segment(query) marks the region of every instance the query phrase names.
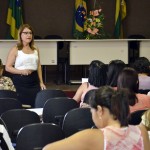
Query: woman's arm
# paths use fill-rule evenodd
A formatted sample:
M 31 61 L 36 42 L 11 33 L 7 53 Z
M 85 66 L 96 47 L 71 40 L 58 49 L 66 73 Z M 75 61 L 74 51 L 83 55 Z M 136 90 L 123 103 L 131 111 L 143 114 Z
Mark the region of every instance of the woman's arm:
M 42 90 L 45 89 L 46 89 L 46 87 L 43 82 L 42 74 L 42 70 L 41 66 L 40 59 L 39 49 L 37 48 L 39 60 L 38 58 L 38 68 L 37 72 L 38 70 L 38 75 L 40 83 L 40 86 Z
M 15 68 L 14 69 L 15 60 L 16 62 L 17 52 L 18 51 L 16 46 L 14 47 L 9 51 L 6 62 L 5 70 L 13 74 L 22 74 L 22 71 Z
M 86 129 L 88 130 L 84 130 L 75 134 L 74 135 L 67 138 L 63 140 L 49 144 L 42 149 L 44 150 L 103 150 L 104 145 L 103 142 L 104 144 L 103 136 L 101 131 L 97 129 Z
M 73 98 L 75 100 L 79 103 L 81 101 L 81 97 L 83 93 L 87 88 L 87 82 L 84 83 L 83 82 L 77 90 Z
M 150 146 L 150 141 L 147 130 L 146 129 L 144 125 L 142 124 L 141 123 L 138 127 L 140 128 L 143 139 L 144 145 L 144 150 L 149 150 Z

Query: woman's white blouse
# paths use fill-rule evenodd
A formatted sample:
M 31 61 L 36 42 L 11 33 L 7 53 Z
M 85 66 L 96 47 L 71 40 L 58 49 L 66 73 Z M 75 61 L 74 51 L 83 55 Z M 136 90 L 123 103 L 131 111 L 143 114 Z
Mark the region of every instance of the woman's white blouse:
M 15 64 L 15 68 L 21 70 L 28 69 L 33 70 L 37 70 L 38 66 L 38 54 L 37 50 L 34 50 L 34 53 L 30 54 L 25 54 L 22 50 L 18 50 L 18 54 L 16 58 Z

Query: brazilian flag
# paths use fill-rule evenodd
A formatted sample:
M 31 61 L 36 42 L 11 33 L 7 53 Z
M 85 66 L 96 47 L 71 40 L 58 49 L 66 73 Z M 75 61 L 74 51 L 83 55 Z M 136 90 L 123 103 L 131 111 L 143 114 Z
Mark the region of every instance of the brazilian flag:
M 21 5 L 22 7 L 21 2 L 21 0 L 9 0 L 9 6 L 7 16 L 7 24 L 10 26 L 8 38 L 13 39 L 17 39 L 18 37 L 18 30 L 21 24 L 22 26 L 23 22 L 22 13 L 22 9 Z
M 118 38 L 123 38 L 123 29 L 122 22 L 126 16 L 126 4 L 125 0 L 116 0 L 116 5 L 115 20 L 115 29 L 114 34 L 115 38 L 120 39 Z
M 75 17 L 74 22 L 74 37 L 78 39 L 81 38 L 82 38 L 83 35 L 82 35 L 84 31 L 84 24 L 85 18 L 87 14 L 87 11 L 86 0 L 75 0 L 75 15 L 74 19 Z

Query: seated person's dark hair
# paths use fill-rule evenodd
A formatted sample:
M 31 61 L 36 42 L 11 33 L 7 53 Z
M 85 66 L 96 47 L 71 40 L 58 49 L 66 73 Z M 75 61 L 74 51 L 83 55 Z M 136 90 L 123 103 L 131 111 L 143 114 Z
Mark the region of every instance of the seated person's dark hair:
M 106 84 L 106 72 L 107 68 L 105 64 L 102 62 L 98 60 L 95 60 L 91 62 L 89 66 L 89 73 L 88 82 L 92 85 L 96 87 L 98 87 L 102 86 Z
M 84 98 L 83 103 L 89 104 L 89 100 L 92 99 L 95 93 L 95 91 L 98 89 L 91 89 L 93 90 L 89 90 L 85 95 Z
M 139 58 L 135 60 L 135 62 L 130 66 L 132 67 L 139 73 L 145 73 L 149 75 L 150 71 L 150 64 L 149 60 L 145 57 L 139 57 Z
M 113 87 L 117 87 L 117 81 L 119 74 L 123 69 L 124 67 L 125 69 L 126 64 L 121 60 L 112 60 L 108 65 L 107 76 L 107 80 L 106 84 Z
M 129 93 L 133 93 L 130 96 L 130 100 L 129 105 L 133 106 L 138 100 L 136 96 L 137 91 L 138 93 L 139 86 L 139 82 L 138 75 L 135 69 L 128 67 L 126 67 L 126 69 L 125 67 L 119 75 L 117 83 L 117 88 L 118 90 L 124 88 L 128 89 L 131 92 Z
M 130 92 L 126 89 L 122 89 L 118 90 L 117 91 L 112 88 L 108 86 L 103 86 L 96 90 L 94 95 L 93 98 L 91 98 L 89 102 L 91 107 L 97 109 L 98 104 L 99 105 L 103 108 L 104 107 L 108 109 L 109 109 L 110 113 L 113 115 L 114 119 L 119 121 L 122 127 L 124 126 L 128 126 L 128 118 L 130 113 L 129 106 L 129 96 Z

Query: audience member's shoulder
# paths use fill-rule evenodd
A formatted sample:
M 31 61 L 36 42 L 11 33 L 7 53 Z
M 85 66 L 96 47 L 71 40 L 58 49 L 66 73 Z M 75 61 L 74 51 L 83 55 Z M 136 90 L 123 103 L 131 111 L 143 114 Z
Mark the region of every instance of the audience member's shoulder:
M 148 95 L 139 93 L 135 95 L 138 97 L 136 98 L 140 99 L 147 100 L 145 99 L 150 100 L 150 95 Z
M 99 129 L 88 129 L 84 130 L 80 132 L 76 133 L 79 134 L 80 138 L 85 140 L 82 140 L 87 143 L 88 141 L 88 145 L 90 148 L 90 146 L 94 147 L 92 146 L 97 145 L 97 147 L 101 147 L 103 150 L 104 144 L 104 137 L 103 132 Z M 91 137 L 93 138 L 91 140 L 90 136 Z M 90 138 L 90 141 L 89 139 Z

